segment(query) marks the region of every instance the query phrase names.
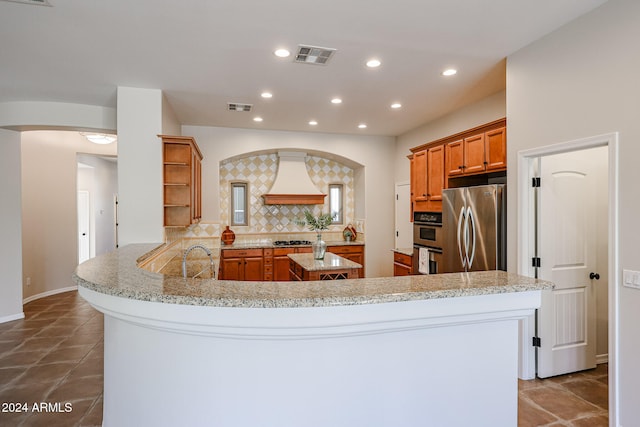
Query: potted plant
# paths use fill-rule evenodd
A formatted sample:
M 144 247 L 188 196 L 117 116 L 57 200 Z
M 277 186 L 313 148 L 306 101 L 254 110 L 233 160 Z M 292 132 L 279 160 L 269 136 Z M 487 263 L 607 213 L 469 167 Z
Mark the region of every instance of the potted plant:
M 306 225 L 311 231 L 315 231 L 317 234 L 317 238 L 316 242 L 312 243 L 312 247 L 314 259 L 323 259 L 325 254 L 327 245 L 322 239 L 321 231 L 327 230 L 332 221 L 332 215 L 328 213 L 326 214 L 321 214 L 316 217 L 308 210 L 304 210 L 304 219 L 297 220 L 296 223 L 300 225 Z

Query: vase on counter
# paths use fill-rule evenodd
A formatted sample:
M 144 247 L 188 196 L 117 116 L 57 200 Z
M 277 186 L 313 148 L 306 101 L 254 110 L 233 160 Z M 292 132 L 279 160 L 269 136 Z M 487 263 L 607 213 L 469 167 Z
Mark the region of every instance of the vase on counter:
M 311 244 L 313 253 L 314 259 L 319 260 L 325 259 L 324 258 L 327 246 L 326 243 L 322 239 L 321 233 L 317 233 L 317 240 Z
M 228 245 L 232 244 L 235 240 L 235 233 L 231 230 L 229 226 L 226 226 L 225 230 L 221 233 L 221 240 L 223 244 Z

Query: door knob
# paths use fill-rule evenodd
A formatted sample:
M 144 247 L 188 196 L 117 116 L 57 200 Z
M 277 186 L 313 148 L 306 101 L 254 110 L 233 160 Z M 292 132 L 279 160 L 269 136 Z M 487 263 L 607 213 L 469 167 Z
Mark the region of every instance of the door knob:
M 594 279 L 598 280 L 600 279 L 600 275 L 597 273 L 591 272 L 589 276 L 589 277 L 592 281 Z

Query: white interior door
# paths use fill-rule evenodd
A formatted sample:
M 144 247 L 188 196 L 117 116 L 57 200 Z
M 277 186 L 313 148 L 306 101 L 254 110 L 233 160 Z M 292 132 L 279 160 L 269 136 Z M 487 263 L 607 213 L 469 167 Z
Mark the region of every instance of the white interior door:
M 413 229 L 411 221 L 411 213 L 410 184 L 408 183 L 396 184 L 396 205 L 395 209 L 396 213 L 396 227 L 395 248 L 413 248 Z
M 595 149 L 544 157 L 540 158 L 541 185 L 539 194 L 538 251 L 541 262 L 538 277 L 555 283 L 555 290 L 543 292 L 542 303 L 537 319 L 540 346 L 537 350 L 538 376 L 543 378 L 596 367 L 595 285 L 590 277 L 591 273 L 596 271 L 596 203 L 600 202 L 595 191 L 599 171 L 596 165 L 602 153 Z
M 90 205 L 89 192 L 84 190 L 79 190 L 77 193 L 78 228 L 78 263 L 82 263 L 90 258 Z

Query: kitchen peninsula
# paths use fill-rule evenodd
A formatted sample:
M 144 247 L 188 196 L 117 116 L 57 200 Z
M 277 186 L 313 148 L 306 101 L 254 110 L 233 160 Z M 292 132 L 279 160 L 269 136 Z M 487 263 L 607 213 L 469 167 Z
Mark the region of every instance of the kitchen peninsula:
M 174 425 L 259 426 L 414 426 L 433 425 L 462 426 L 477 425 L 512 426 L 517 424 L 518 323 L 540 305 L 541 290 L 553 287 L 551 283 L 499 271 L 306 282 L 250 282 L 170 277 L 140 269 L 137 264 L 150 255 L 156 245 L 130 245 L 80 264 L 74 275 L 80 295 L 105 314 L 104 359 L 104 426 Z

